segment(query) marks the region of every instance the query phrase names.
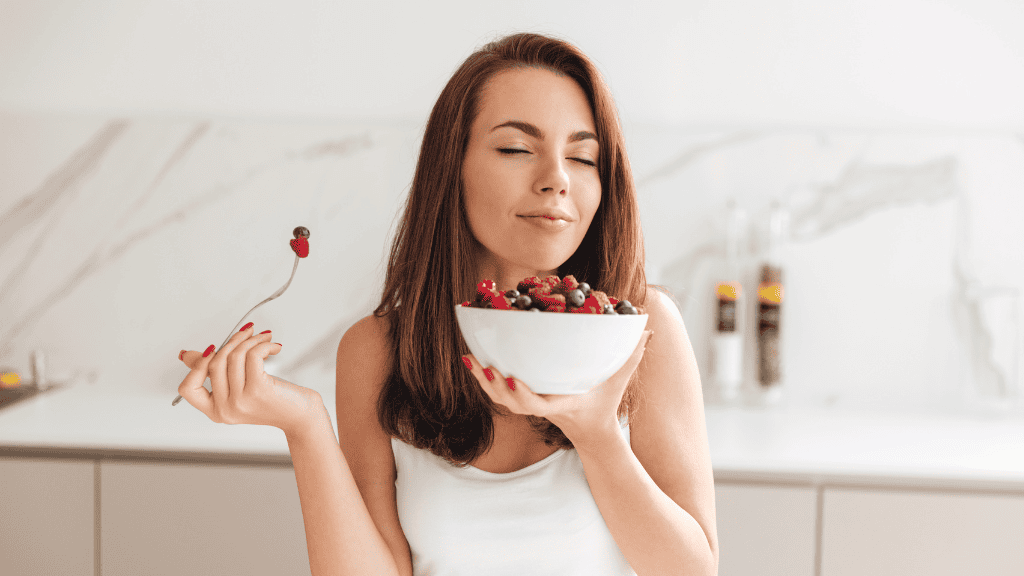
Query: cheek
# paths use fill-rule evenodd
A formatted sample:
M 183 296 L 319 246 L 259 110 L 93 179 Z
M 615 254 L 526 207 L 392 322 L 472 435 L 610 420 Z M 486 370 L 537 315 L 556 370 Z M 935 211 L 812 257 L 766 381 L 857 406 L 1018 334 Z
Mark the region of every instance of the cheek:
M 587 193 L 582 197 L 580 203 L 576 206 L 582 218 L 590 219 L 591 223 L 601 202 L 601 191 L 600 182 L 598 181 L 590 188 L 588 188 Z
M 479 174 L 475 174 L 476 178 L 470 177 L 464 180 L 464 205 L 468 222 L 473 235 L 478 241 L 485 242 L 486 238 L 493 235 L 492 229 L 499 214 L 499 210 L 495 200 L 496 192 L 487 185 L 489 180 L 485 177 L 481 178 Z

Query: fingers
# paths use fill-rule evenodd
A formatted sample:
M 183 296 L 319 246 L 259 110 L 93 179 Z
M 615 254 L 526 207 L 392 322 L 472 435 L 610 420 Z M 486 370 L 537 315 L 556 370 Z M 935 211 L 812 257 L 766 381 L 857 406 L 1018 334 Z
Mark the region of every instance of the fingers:
M 241 394 L 244 389 L 246 372 L 255 373 L 262 370 L 262 359 L 271 353 L 275 354 L 281 349 L 280 345 L 268 344 L 271 336 L 270 332 L 253 336 L 253 326 L 249 325 L 246 329 L 234 334 L 221 349 L 213 351 L 205 357 L 199 351 L 182 351 L 178 357 L 191 371 L 179 387 L 179 394 L 215 422 L 224 422 L 224 415 L 221 411 L 227 407 L 228 398 L 235 394 Z M 248 352 L 261 345 L 266 345 L 267 349 L 256 349 L 260 366 L 257 368 L 247 368 L 247 364 L 251 363 Z M 211 380 L 212 393 L 206 390 L 204 383 L 207 378 Z
M 217 421 L 214 412 L 214 400 L 212 394 L 203 387 L 208 374 L 209 364 L 213 357 L 212 353 L 205 358 L 197 352 L 189 351 L 184 354 L 184 358 L 189 360 L 185 362 L 191 369 L 190 373 L 184 378 L 178 389 L 178 393 L 192 405 L 212 420 Z
M 245 373 L 251 377 L 258 377 L 265 373 L 264 361 L 268 355 L 277 354 L 282 350 L 282 344 L 269 342 L 270 334 L 267 334 L 267 341 L 256 341 L 256 343 L 248 352 L 245 357 Z M 247 384 L 252 384 L 255 380 L 250 380 Z
M 242 395 L 246 382 L 246 374 L 255 375 L 263 373 L 262 355 L 259 359 L 258 366 L 250 365 L 251 355 L 250 351 L 260 345 L 269 342 L 273 335 L 269 333 L 247 337 L 239 342 L 227 355 L 228 398 Z M 241 333 L 252 332 L 252 328 Z
M 209 376 L 215 405 L 226 406 L 230 391 L 230 387 L 227 373 L 228 357 L 237 346 L 252 335 L 253 329 L 251 323 L 248 328 L 234 334 L 220 349 L 216 351 L 209 365 Z
M 520 405 L 528 398 L 520 394 L 518 399 L 514 390 L 523 390 L 523 384 L 519 381 L 512 378 L 512 384 L 508 384 L 510 379 L 492 366 L 484 368 L 472 354 L 465 357 L 471 366 L 471 370 L 483 389 L 493 401 L 506 407 L 514 413 L 521 414 L 526 413 L 527 406 Z
M 494 402 L 498 400 L 493 392 L 492 383 L 503 381 L 503 376 L 493 367 L 484 368 L 473 355 L 468 355 L 463 357 L 473 375 L 478 380 L 485 391 L 491 398 Z

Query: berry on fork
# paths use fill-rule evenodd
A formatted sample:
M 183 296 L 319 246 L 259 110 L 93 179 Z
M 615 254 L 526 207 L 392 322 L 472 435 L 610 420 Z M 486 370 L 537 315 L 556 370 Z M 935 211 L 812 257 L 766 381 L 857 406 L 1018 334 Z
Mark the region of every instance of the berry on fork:
M 294 228 L 293 233 L 294 239 L 290 241 L 291 248 L 299 258 L 304 258 L 308 256 L 309 249 L 308 240 L 310 233 L 308 229 L 302 226 Z
M 308 240 L 310 233 L 306 227 L 298 226 L 293 231 L 293 235 L 294 239 L 290 241 L 291 247 L 297 257 L 294 263 L 291 275 L 287 283 L 269 297 L 258 304 L 254 307 L 240 320 L 238 324 L 242 324 L 255 310 L 264 304 L 280 296 L 288 287 L 294 277 L 298 264 L 299 259 L 307 257 L 309 249 Z M 172 406 L 177 405 L 183 397 L 179 395 L 172 401 Z M 220 347 L 223 348 L 234 333 L 233 331 Z M 249 328 L 252 322 L 240 330 L 241 331 Z M 211 345 L 208 353 L 213 351 L 214 347 Z

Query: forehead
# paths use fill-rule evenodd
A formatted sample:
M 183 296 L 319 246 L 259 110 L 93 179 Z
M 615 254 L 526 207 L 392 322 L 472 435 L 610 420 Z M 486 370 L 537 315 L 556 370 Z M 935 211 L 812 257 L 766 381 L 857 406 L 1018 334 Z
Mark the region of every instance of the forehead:
M 477 122 L 478 127 L 486 130 L 506 120 L 513 119 L 569 130 L 586 129 L 594 130 L 593 114 L 584 91 L 570 76 L 541 67 L 529 66 L 517 66 L 494 75 L 484 86 L 481 92 Z

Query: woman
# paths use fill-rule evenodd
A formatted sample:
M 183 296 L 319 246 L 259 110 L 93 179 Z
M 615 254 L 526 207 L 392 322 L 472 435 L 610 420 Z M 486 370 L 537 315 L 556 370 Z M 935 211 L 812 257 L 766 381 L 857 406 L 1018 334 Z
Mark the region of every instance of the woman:
M 571 44 L 535 34 L 515 34 L 487 45 L 467 59 L 445 87 L 430 116 L 402 224 L 392 247 L 381 303 L 372 315 L 352 325 L 340 342 L 337 357 L 338 442 L 319 393 L 265 374 L 262 361 L 281 347 L 247 327 L 210 357 L 191 350 L 182 358 L 192 369 L 178 393 L 216 422 L 269 424 L 285 431 L 295 469 L 313 574 L 716 574 L 718 559 L 713 483 L 698 370 L 680 314 L 669 298 L 645 284 L 643 250 L 635 191 L 611 95 L 593 64 Z M 526 382 L 509 379 L 469 355 L 454 318 L 454 303 L 472 299 L 476 282 L 489 278 L 506 291 L 525 277 L 567 275 L 647 308 L 649 330 L 620 372 L 585 395 L 536 395 Z M 209 375 L 214 393 L 202 388 Z

